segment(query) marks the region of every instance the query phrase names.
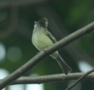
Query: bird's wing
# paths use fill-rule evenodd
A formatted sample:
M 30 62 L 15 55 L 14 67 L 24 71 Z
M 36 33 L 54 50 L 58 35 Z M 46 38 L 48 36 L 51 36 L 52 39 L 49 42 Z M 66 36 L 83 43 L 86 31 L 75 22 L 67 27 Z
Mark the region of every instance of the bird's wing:
M 45 34 L 51 39 L 53 43 L 56 43 L 57 41 L 51 33 L 47 30 L 45 30 Z

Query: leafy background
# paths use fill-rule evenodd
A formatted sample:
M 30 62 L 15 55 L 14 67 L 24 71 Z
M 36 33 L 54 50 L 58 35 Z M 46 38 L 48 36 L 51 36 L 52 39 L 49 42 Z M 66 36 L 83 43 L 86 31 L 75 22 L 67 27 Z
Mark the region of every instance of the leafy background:
M 14 1 L 10 0 L 0 0 L 0 54 L 1 52 L 0 61 L 0 68 L 5 70 L 11 73 L 25 63 L 31 58 L 39 52 L 32 44 L 31 42 L 31 38 L 34 24 L 34 21 L 36 21 L 44 17 L 48 18 L 49 24 L 49 31 L 59 40 L 64 37 L 77 30 L 94 21 L 94 1 L 92 0 L 26 0 L 28 1 L 22 0 L 18 0 Z M 85 36 L 84 36 L 68 45 L 60 50 L 61 55 L 67 63 L 71 66 L 73 70 L 72 72 L 85 72 L 93 68 L 94 64 L 94 32 L 91 32 L 91 33 Z M 44 75 L 62 73 L 62 72 L 57 62 L 50 57 L 48 57 L 42 61 L 38 64 L 31 70 L 23 76 L 27 76 L 35 74 L 40 75 Z M 64 90 L 69 84 L 73 82 L 74 81 L 66 81 L 68 82 L 63 82 L 45 83 L 44 86 L 44 90 Z M 93 90 L 94 88 L 94 81 L 87 80 L 89 81 L 83 81 L 81 82 L 74 88 L 71 90 Z M 26 90 L 28 89 L 23 89 Z

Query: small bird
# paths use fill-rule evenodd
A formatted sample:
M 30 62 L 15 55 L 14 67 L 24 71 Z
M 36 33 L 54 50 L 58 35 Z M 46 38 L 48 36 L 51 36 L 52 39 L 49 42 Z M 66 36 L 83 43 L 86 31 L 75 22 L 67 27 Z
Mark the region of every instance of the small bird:
M 47 47 L 51 46 L 52 45 L 57 42 L 57 41 L 52 34 L 48 31 L 47 26 L 48 28 L 48 22 L 47 18 L 43 18 L 38 21 L 35 21 L 34 27 L 33 31 L 32 38 L 31 37 L 33 45 L 40 51 L 41 51 Z M 60 66 L 62 70 L 66 75 L 72 71 L 72 70 L 68 64 L 63 60 L 58 51 L 55 51 L 55 52 L 50 55 L 50 56 L 56 60 Z

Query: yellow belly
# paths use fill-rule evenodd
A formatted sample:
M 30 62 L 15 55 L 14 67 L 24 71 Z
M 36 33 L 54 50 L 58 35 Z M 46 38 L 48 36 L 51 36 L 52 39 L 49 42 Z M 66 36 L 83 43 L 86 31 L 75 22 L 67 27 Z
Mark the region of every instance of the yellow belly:
M 40 31 L 33 33 L 32 40 L 32 42 L 37 49 L 41 51 L 42 50 L 47 47 L 52 45 L 53 43 L 47 35 L 41 31 L 39 32 Z
M 36 48 L 40 51 L 49 46 L 53 45 L 53 43 L 51 39 L 41 30 L 39 31 L 33 32 L 32 38 L 32 42 Z M 55 59 L 59 54 L 57 50 L 56 52 L 54 52 L 53 54 L 49 55 Z

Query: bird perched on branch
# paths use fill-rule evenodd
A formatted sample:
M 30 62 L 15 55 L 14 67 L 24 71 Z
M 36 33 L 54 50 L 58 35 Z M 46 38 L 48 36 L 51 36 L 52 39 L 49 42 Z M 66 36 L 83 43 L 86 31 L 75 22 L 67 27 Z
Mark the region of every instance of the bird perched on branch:
M 53 35 L 49 32 L 47 28 L 48 26 L 48 20 L 45 18 L 40 19 L 39 21 L 35 21 L 33 32 L 32 37 L 32 42 L 35 47 L 40 51 L 41 51 L 45 48 L 52 45 L 57 42 Z M 55 51 L 55 52 L 50 55 L 50 56 L 56 60 L 60 66 L 62 70 L 66 75 L 72 71 L 72 70 L 68 64 L 63 60 L 58 51 Z

